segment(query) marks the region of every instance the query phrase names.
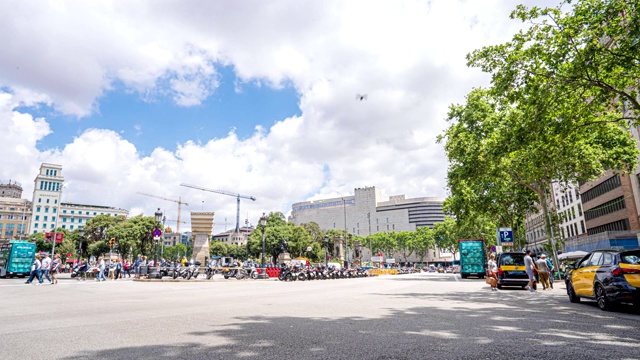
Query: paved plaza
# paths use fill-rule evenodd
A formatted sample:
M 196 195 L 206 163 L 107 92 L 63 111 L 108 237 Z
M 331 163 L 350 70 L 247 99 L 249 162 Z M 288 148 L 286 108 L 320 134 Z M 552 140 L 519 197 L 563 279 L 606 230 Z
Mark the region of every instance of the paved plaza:
M 58 285 L 24 285 L 20 279 L 0 279 L 0 359 L 280 359 L 526 359 L 531 358 L 640 359 L 640 316 L 628 306 L 616 312 L 603 312 L 593 303 L 571 304 L 567 299 L 563 285 L 556 283 L 556 289 L 533 294 L 519 289 L 492 292 L 482 279 L 461 279 L 454 274 L 415 274 L 371 278 L 297 282 L 218 280 L 203 282 L 138 282 L 123 280 L 102 282 L 61 279 Z

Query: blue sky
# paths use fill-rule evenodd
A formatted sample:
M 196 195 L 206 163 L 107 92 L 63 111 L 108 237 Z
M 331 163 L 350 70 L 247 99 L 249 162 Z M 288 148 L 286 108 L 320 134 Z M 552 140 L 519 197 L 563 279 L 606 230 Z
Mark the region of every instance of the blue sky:
M 61 148 L 89 128 L 111 129 L 135 145 L 142 154 L 149 154 L 156 146 L 175 151 L 177 144 L 190 140 L 204 144 L 211 139 L 224 137 L 233 129 L 240 139 L 253 135 L 256 126 L 261 125 L 267 128 L 279 120 L 301 114 L 298 104 L 299 97 L 291 84 L 275 88 L 263 85 L 257 81 L 243 82 L 237 78 L 231 67 L 218 67 L 219 86 L 202 104 L 188 107 L 176 105 L 167 95 L 157 95 L 148 100 L 143 99 L 139 93 L 130 91 L 122 84 L 117 84 L 103 96 L 97 99 L 99 110 L 84 118 L 62 114 L 49 106 L 24 106 L 17 109 L 49 120 L 53 133 L 43 138 L 38 144 L 38 149 Z

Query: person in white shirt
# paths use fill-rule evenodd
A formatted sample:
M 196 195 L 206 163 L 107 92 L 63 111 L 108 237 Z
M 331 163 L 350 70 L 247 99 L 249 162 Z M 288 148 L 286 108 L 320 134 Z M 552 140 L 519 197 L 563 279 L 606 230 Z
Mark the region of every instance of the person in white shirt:
M 51 259 L 49 256 L 49 254 L 45 254 L 45 255 L 41 262 L 41 269 L 42 273 L 41 278 L 45 276 L 51 285 L 52 281 L 52 280 L 49 274 L 51 263 Z
M 105 266 L 105 262 L 103 258 L 104 257 L 99 257 L 98 268 L 98 273 L 96 277 L 96 281 L 101 281 L 99 280 L 106 281 L 105 275 L 104 274 Z
M 34 277 L 37 277 L 39 281 L 36 285 L 41 285 L 43 281 L 42 278 L 41 273 L 41 259 L 40 255 L 36 255 L 35 258 L 34 262 L 31 268 L 31 272 L 29 277 L 25 284 L 29 284 L 33 281 Z

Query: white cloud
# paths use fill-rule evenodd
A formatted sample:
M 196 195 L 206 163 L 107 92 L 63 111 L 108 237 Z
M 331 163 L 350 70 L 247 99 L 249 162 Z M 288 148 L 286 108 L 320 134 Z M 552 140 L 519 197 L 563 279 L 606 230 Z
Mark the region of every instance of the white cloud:
M 336 1 L 308 2 L 290 0 L 265 2 L 140 1 L 117 6 L 112 2 L 0 2 L 0 47 L 0 136 L 5 154 L 0 161 L 0 178 L 20 178 L 28 195 L 40 161 L 62 163 L 69 185 L 64 192 L 69 201 L 111 205 L 151 213 L 159 205 L 174 219 L 177 205 L 135 194 L 139 191 L 191 201 L 190 209 L 213 209 L 233 223 L 235 199 L 180 187 L 181 182 L 257 196 L 258 202 L 242 201 L 242 219 L 248 210 L 253 223 L 262 211 L 278 210 L 289 211 L 289 204 L 309 197 L 351 193 L 354 187 L 376 185 L 391 194 L 414 196 L 444 196 L 446 161 L 441 147 L 434 139 L 443 129 L 448 104 L 461 101 L 470 88 L 487 83 L 487 76 L 466 67 L 465 54 L 484 45 L 506 41 L 521 24 L 506 18 L 515 3 L 499 1 Z M 159 148 L 145 156 L 116 132 L 102 129 L 87 129 L 62 148 L 38 150 L 38 142 L 52 131 L 47 121 L 16 110 L 19 105 L 47 104 L 62 113 L 82 117 L 99 110 L 101 96 L 119 84 L 153 102 L 158 94 L 167 95 L 179 106 L 201 105 L 219 87 L 218 65 L 230 65 L 237 74 L 236 91 L 241 92 L 243 83 L 275 87 L 291 84 L 300 93 L 300 116 L 281 120 L 266 128 L 258 127 L 252 136 L 240 140 L 233 131 L 223 138 L 180 144 L 175 151 Z M 355 101 L 357 93 L 367 93 L 367 101 Z M 136 134 L 141 132 L 139 125 L 132 125 Z

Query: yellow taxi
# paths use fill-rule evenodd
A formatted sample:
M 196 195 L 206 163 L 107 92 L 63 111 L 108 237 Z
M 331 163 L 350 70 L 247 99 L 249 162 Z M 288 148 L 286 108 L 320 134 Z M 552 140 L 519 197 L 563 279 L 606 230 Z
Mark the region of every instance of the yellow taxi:
M 601 310 L 609 310 L 619 303 L 631 303 L 640 308 L 640 249 L 633 250 L 597 250 L 589 253 L 575 264 L 565 280 L 569 301 L 576 303 L 582 298 L 596 300 Z

